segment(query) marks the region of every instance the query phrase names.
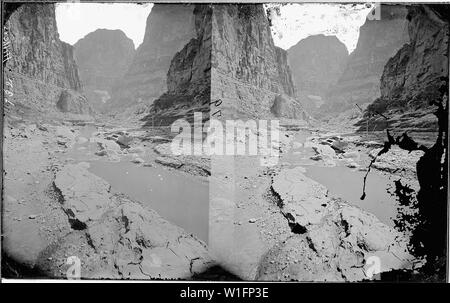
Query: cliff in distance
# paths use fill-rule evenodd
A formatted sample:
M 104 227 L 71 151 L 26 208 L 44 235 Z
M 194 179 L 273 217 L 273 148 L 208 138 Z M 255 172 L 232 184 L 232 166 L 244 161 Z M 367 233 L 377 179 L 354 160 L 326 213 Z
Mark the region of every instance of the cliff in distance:
M 112 108 L 123 108 L 138 104 L 150 104 L 167 90 L 166 83 L 167 75 L 172 59 L 176 53 L 182 49 L 191 39 L 195 37 L 193 5 L 167 4 L 155 4 L 148 16 L 143 43 L 138 48 L 130 66 L 125 74 L 121 79 L 118 85 L 113 89 L 110 104 Z
M 304 38 L 288 50 L 288 60 L 292 73 L 295 85 L 297 89 L 299 97 L 304 103 L 310 113 L 322 105 L 330 90 L 337 82 L 343 73 L 347 63 L 348 57 L 348 52 L 345 45 L 338 39 L 334 36 L 317 35 Z
M 380 16 L 379 20 L 371 20 L 367 19 L 364 25 L 360 29 L 360 34 L 356 48 L 349 56 L 347 65 L 343 73 L 334 87 L 329 92 L 325 103 L 321 110 L 330 113 L 334 113 L 346 110 L 355 106 L 355 104 L 362 105 L 372 102 L 380 96 L 380 79 L 386 62 L 408 41 L 406 12 L 406 7 L 402 5 L 380 5 Z
M 192 119 L 194 112 L 204 112 L 204 120 L 211 118 L 261 118 L 278 117 L 302 119 L 306 116 L 300 103 L 295 99 L 296 91 L 287 61 L 287 52 L 274 46 L 268 22 L 262 5 L 197 5 L 194 11 L 197 38 L 193 39 L 173 57 L 167 76 L 167 90 L 148 110 L 149 114 L 144 118 L 146 125 L 168 125 L 178 118 Z
M 15 104 L 28 108 L 34 111 L 43 112 L 59 111 L 80 114 L 92 114 L 93 110 L 87 100 L 82 94 L 82 86 L 73 52 L 73 47 L 59 40 L 55 16 L 55 9 L 53 4 L 23 4 L 10 15 L 6 25 L 10 41 L 10 51 L 11 55 L 5 66 L 5 80 L 9 79 L 13 84 L 12 97 L 8 99 Z
M 126 36 L 121 30 L 115 30 L 99 29 L 83 37 L 74 45 L 75 55 L 79 70 L 80 77 L 83 84 L 84 91 L 93 106 L 99 111 L 104 110 L 107 106 L 114 86 L 118 84 L 118 80 L 125 74 L 133 58 L 135 51 L 133 41 Z
M 379 130 L 389 126 L 394 129 L 423 130 L 437 131 L 437 119 L 433 113 L 436 108 L 430 104 L 442 101 L 444 95 L 448 94 L 449 25 L 443 9 L 425 5 L 418 6 L 414 5 L 408 8 L 408 31 L 410 42 L 402 47 L 386 64 L 381 79 L 381 96 L 367 108 L 365 119 L 361 120 L 359 125 L 365 125 L 367 120 Z M 382 113 L 385 117 L 378 115 Z
M 146 125 L 158 126 L 165 125 L 169 125 L 176 120 L 180 118 L 184 118 L 189 120 L 193 119 L 194 112 L 200 112 L 205 113 L 204 118 L 209 117 L 211 87 L 210 82 L 211 74 L 211 16 L 212 10 L 209 5 L 196 5 L 193 14 L 196 34 L 196 38 L 191 39 L 180 51 L 176 53 L 172 60 L 167 75 L 167 91 L 163 94 L 149 107 L 148 114 L 144 119 Z

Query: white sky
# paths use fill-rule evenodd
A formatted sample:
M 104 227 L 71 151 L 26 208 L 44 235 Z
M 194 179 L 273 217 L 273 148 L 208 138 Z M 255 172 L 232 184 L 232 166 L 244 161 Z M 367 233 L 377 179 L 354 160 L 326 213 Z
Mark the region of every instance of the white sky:
M 142 43 L 144 36 L 146 24 L 146 20 L 154 4 L 148 3 L 140 5 L 136 4 L 120 3 L 73 3 L 77 1 L 72 1 L 72 3 L 60 3 L 56 4 L 56 18 L 60 39 L 72 45 L 89 33 L 99 29 L 120 29 L 133 41 L 136 49 Z
M 370 9 L 363 4 L 352 6 L 348 4 L 328 4 L 309 3 L 305 4 L 290 4 L 280 7 L 281 16 L 274 17 L 272 31 L 275 44 L 282 48 L 287 49 L 306 37 L 319 34 L 330 35 L 336 35 L 346 46 L 350 53 L 355 49 L 359 34 L 359 27 L 363 24 Z M 144 37 L 146 21 L 153 5 L 149 3 L 143 5 L 120 3 L 107 4 L 103 3 L 78 3 L 74 0 L 67 3 L 57 3 L 56 8 L 56 17 L 60 39 L 72 45 L 89 33 L 99 28 L 112 29 L 121 29 L 134 43 L 136 49 L 142 42 Z
M 356 46 L 359 36 L 359 29 L 364 23 L 368 14 L 372 8 L 368 7 L 364 4 L 360 4 L 352 6 L 351 4 L 332 4 L 306 3 L 304 4 L 290 4 L 280 7 L 280 16 L 273 15 L 272 24 L 272 31 L 274 43 L 283 49 L 287 49 L 296 44 L 301 40 L 311 35 L 323 34 L 326 35 L 335 35 L 339 40 L 345 44 L 350 54 Z

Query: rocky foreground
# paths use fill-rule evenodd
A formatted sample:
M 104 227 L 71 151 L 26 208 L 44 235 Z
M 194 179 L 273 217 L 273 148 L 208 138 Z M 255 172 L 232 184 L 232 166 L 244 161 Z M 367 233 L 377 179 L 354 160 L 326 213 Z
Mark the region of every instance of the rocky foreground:
M 174 156 L 170 150 L 170 137 L 167 131 L 150 131 L 116 128 L 91 122 L 29 123 L 8 121 L 6 129 L 5 150 L 4 257 L 5 266 L 13 276 L 33 275 L 66 278 L 69 257 L 75 256 L 81 260 L 81 278 L 113 279 L 191 279 L 197 277 L 212 267 L 218 265 L 240 278 L 248 280 L 355 281 L 369 279 L 367 270 L 373 257 L 380 259 L 381 271 L 411 267 L 412 258 L 406 248 L 406 238 L 400 233 L 380 222 L 376 217 L 329 194 L 325 187 L 305 176 L 303 167 L 288 165 L 282 155 L 302 144 L 314 154 L 309 160 L 318 165 L 330 166 L 344 163 L 358 171 L 380 144 L 359 138 L 330 135 L 314 135 L 301 144 L 295 139 L 298 130 L 283 129 L 281 147 L 282 157 L 278 165 L 269 167 L 260 166 L 259 157 L 242 156 L 222 157 Z M 107 182 L 89 171 L 89 161 L 101 159 L 107 161 L 131 161 L 137 166 L 163 167 L 173 172 L 209 181 L 210 199 L 210 225 L 208 246 L 194 236 L 164 219 L 154 211 L 122 194 L 113 192 Z M 392 158 L 380 158 L 378 169 L 383 169 Z M 93 144 L 94 150 L 81 144 Z M 91 127 L 92 133 L 86 133 L 86 127 Z M 361 147 L 359 152 L 353 149 Z
M 69 267 L 68 258 L 75 255 L 81 262 L 81 278 L 136 279 L 187 279 L 205 270 L 214 264 L 204 243 L 173 224 L 160 217 L 155 211 L 146 208 L 122 194 L 112 194 L 108 183 L 88 171 L 89 163 L 76 161 L 64 156 L 75 143 L 87 140 L 78 132 L 81 127 L 66 123 L 62 125 L 36 124 L 27 125 L 21 124 L 6 127 L 5 150 L 5 176 L 4 189 L 5 195 L 3 220 L 5 229 L 3 240 L 4 259 L 6 269 L 12 276 L 21 277 L 28 275 L 58 278 L 65 278 Z M 111 140 L 97 138 L 99 152 L 106 150 L 111 154 L 121 150 L 118 144 Z M 105 157 L 99 153 L 88 157 Z

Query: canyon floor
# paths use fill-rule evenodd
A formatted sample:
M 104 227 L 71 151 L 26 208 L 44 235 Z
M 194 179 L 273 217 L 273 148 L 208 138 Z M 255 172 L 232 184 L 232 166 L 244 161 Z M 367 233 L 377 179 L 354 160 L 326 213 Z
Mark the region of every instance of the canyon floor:
M 393 222 L 399 206 L 392 190 L 394 180 L 400 179 L 416 189 L 415 164 L 421 153 L 408 153 L 399 149 L 378 158 L 368 176 L 366 198 L 361 201 L 363 178 L 369 162 L 382 145 L 383 134 L 367 136 L 350 132 L 330 131 L 318 124 L 313 126 L 292 123 L 281 126 L 280 157 L 275 165 L 263 166 L 259 156 L 175 156 L 170 153 L 170 143 L 173 136 L 167 128 L 139 128 L 135 125 L 94 120 L 84 117 L 60 118 L 51 120 L 10 115 L 5 118 L 3 148 L 4 154 L 3 253 L 3 272 L 14 278 L 32 277 L 67 278 L 71 255 L 81 260 L 81 278 L 116 279 L 227 279 L 292 281 L 358 281 L 379 277 L 378 273 L 401 268 L 414 268 L 419 263 L 407 252 L 407 236 L 396 230 Z

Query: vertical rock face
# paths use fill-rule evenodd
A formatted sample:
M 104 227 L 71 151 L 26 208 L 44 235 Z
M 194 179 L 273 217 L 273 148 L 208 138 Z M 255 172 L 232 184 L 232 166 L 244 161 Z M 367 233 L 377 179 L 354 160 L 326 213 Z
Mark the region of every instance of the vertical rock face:
M 381 97 L 368 107 L 368 112 L 385 112 L 394 128 L 422 129 L 437 130 L 437 119 L 432 113 L 435 108 L 429 104 L 433 102 L 441 102 L 444 95 L 448 93 L 449 24 L 445 17 L 449 9 L 423 5 L 408 6 L 408 30 L 410 42 L 402 47 L 386 64 L 381 79 Z M 380 116 L 371 118 L 370 123 L 380 122 Z
M 13 102 L 38 111 L 51 111 L 59 109 L 56 105 L 62 94 L 71 96 L 65 100 L 69 103 L 65 108 L 75 113 L 92 113 L 92 109 L 84 96 L 80 94 L 82 87 L 78 74 L 77 64 L 73 56 L 73 47 L 59 40 L 55 16 L 54 4 L 24 4 L 11 14 L 6 25 L 8 29 L 11 42 L 10 46 L 11 56 L 5 67 L 6 72 L 5 76 L 13 82 L 13 92 L 14 96 L 10 98 Z
M 362 104 L 371 102 L 380 96 L 380 78 L 384 67 L 389 58 L 393 56 L 408 40 L 406 15 L 407 13 L 405 6 L 399 5 L 382 5 L 380 8 L 381 15 L 379 20 L 366 20 L 365 24 L 360 28 L 360 34 L 356 49 L 349 57 L 347 66 L 344 72 L 338 81 L 336 86 L 331 89 L 328 95 L 327 102 L 324 109 L 334 113 L 337 110 L 344 110 L 353 107 L 355 103 Z
M 348 58 L 348 52 L 345 45 L 334 36 L 316 35 L 310 36 L 300 41 L 288 50 L 288 57 L 289 65 L 292 71 L 294 82 L 299 93 L 299 96 L 304 103 L 311 105 L 311 111 L 322 104 L 330 89 L 335 85 L 342 74 L 346 66 Z
M 401 104 L 395 104 L 395 100 L 407 102 L 409 107 L 427 107 L 429 101 L 435 101 L 441 98 L 442 94 L 439 90 L 441 82 L 441 77 L 448 77 L 448 49 L 449 29 L 448 25 L 439 14 L 426 6 L 414 6 L 409 9 L 408 20 L 409 18 L 408 30 L 411 42 L 407 44 L 392 58 L 388 62 L 385 67 L 381 80 L 381 96 L 394 102 L 393 107 Z
M 213 118 L 267 118 L 271 117 L 304 118 L 303 108 L 295 98 L 296 92 L 287 61 L 287 52 L 274 46 L 268 22 L 262 5 L 236 5 L 197 5 L 194 11 L 197 38 L 193 39 L 173 57 L 167 76 L 167 91 L 150 107 L 148 116 L 144 119 L 148 125 L 167 125 L 181 117 L 191 119 L 194 112 L 210 113 Z M 204 120 L 210 118 L 203 115 Z
M 193 11 L 196 37 L 190 40 L 172 59 L 167 75 L 167 91 L 156 100 L 149 109 L 149 114 L 144 119 L 147 125 L 169 125 L 178 118 L 185 118 L 192 121 L 194 112 L 204 112 L 208 117 L 211 89 L 210 81 L 211 79 L 211 16 L 212 10 L 210 6 L 206 5 L 196 5 Z
M 120 30 L 115 30 L 99 29 L 83 37 L 74 45 L 76 61 L 79 67 L 79 72 L 84 88 L 85 93 L 93 105 L 98 110 L 102 110 L 110 97 L 112 88 L 117 82 L 126 72 L 134 56 L 134 43 Z
M 267 117 L 279 115 L 280 102 L 285 109 L 282 113 L 290 118 L 299 118 L 303 111 L 299 103 L 294 99 L 296 92 L 287 62 L 287 53 L 274 45 L 268 21 L 262 5 L 215 5 L 213 10 L 212 59 L 212 100 L 222 100 L 220 108 L 222 115 L 229 117 Z
M 143 43 L 138 47 L 134 58 L 127 72 L 121 80 L 119 85 L 114 88 L 111 100 L 111 106 L 116 107 L 124 107 L 142 102 L 148 104 L 150 104 L 167 90 L 166 84 L 167 74 L 173 57 L 179 51 L 195 36 L 193 6 L 176 4 L 171 5 L 167 4 L 155 4 L 148 18 Z

